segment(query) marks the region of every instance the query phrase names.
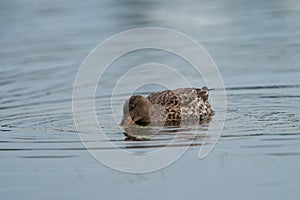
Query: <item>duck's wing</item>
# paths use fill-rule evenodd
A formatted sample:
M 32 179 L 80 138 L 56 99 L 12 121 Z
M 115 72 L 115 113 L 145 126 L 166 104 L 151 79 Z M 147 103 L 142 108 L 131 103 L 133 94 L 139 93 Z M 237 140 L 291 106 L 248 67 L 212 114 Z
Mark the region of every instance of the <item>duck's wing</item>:
M 209 89 L 206 87 L 204 87 L 200 89 L 198 88 L 196 88 L 198 97 L 203 99 L 205 107 L 204 105 L 204 107 L 206 112 L 205 112 L 208 116 L 212 116 L 214 113 L 213 108 L 212 110 L 211 106 L 208 101 L 209 95 L 209 91 L 208 93 Z
M 164 90 L 166 91 L 152 93 L 146 98 L 153 104 L 159 105 L 163 107 L 164 113 L 163 115 L 167 122 L 168 121 L 176 121 L 181 119 L 181 111 L 180 107 L 179 98 L 175 92 L 170 90 Z
M 166 104 L 170 105 L 175 104 L 173 105 L 177 105 L 177 102 L 173 100 L 180 99 L 182 105 L 187 105 L 192 102 L 198 98 L 201 98 L 205 104 L 208 101 L 209 95 L 207 86 L 202 88 L 180 88 L 172 90 L 167 90 L 160 92 L 151 93 L 146 99 L 150 101 L 153 104 L 166 105 Z
M 174 90 L 173 90 L 177 97 L 179 97 L 179 101 L 181 105 L 182 115 L 184 117 L 189 118 L 193 116 L 200 117 L 200 119 L 204 119 L 213 114 L 213 112 L 211 108 L 211 106 L 208 101 L 209 95 L 208 88 L 206 87 L 202 87 L 204 88 L 182 88 Z
M 208 101 L 209 96 L 207 86 L 202 88 L 180 88 L 173 90 L 168 90 L 160 92 L 151 93 L 147 98 L 152 104 L 156 104 L 164 106 L 167 116 L 167 120 L 171 120 L 188 119 L 193 118 L 193 117 L 202 119 L 208 117 L 212 112 L 211 107 Z
M 145 98 L 153 104 L 156 104 L 164 106 L 170 97 L 174 95 L 174 93 L 170 90 L 166 90 L 161 92 L 156 92 L 152 93 L 148 96 Z

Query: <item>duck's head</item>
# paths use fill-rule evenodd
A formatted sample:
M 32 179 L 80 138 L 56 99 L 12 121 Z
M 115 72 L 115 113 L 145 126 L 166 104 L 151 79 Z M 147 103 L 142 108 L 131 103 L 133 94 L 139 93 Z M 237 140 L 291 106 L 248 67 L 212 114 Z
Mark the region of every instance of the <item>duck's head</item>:
M 126 101 L 123 107 L 123 117 L 121 122 L 120 125 L 129 125 L 133 124 L 144 125 L 148 125 L 150 122 L 149 111 L 152 106 L 153 106 L 145 97 L 141 96 L 132 96 Z

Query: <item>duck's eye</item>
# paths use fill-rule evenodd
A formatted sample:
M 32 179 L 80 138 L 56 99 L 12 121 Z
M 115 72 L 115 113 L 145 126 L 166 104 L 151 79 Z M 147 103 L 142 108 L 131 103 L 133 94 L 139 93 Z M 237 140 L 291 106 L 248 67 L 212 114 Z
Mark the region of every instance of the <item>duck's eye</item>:
M 130 104 L 129 107 L 130 111 L 131 110 L 135 108 L 135 104 Z

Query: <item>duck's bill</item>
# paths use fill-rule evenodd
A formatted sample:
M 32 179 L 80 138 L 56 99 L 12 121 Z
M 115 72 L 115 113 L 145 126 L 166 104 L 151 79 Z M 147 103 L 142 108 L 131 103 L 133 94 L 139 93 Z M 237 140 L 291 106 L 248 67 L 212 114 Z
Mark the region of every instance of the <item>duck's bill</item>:
M 123 118 L 120 124 L 122 126 L 126 126 L 135 124 L 135 123 L 130 116 Z

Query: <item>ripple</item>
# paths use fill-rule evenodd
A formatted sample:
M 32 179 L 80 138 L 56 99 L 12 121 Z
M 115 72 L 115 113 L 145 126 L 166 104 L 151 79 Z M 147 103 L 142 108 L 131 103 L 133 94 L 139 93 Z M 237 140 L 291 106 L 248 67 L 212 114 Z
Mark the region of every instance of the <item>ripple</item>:
M 70 158 L 79 157 L 76 155 L 64 155 L 60 156 L 56 155 L 44 155 L 42 156 L 18 156 L 19 158 L 32 159 L 61 159 Z

